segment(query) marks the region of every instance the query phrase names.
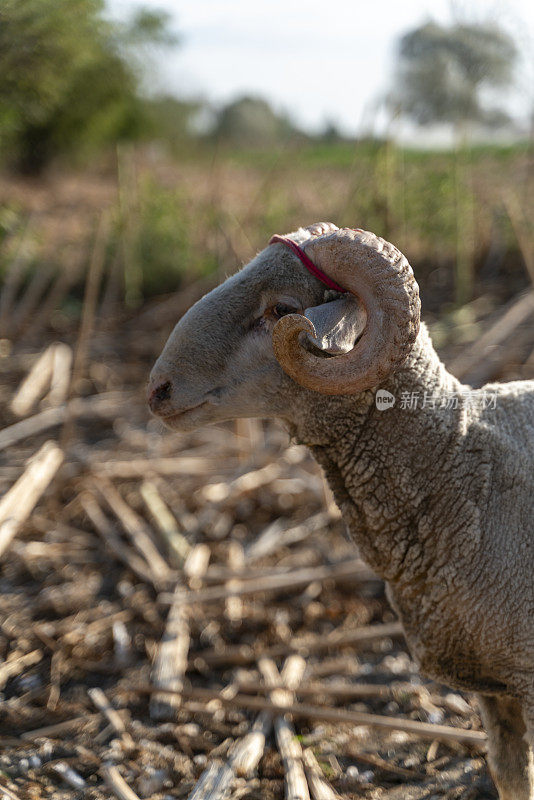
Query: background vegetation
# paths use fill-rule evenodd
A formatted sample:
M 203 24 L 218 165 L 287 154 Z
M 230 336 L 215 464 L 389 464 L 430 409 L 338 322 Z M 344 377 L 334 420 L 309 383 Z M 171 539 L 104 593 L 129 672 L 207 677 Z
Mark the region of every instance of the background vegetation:
M 510 121 L 486 91 L 511 86 L 518 49 L 508 35 L 493 25 L 460 23 L 447 27 L 429 23 L 406 33 L 398 43 L 398 82 L 384 102 L 393 130 L 398 119 L 413 119 L 417 124 L 450 123 L 456 132 L 456 147 L 439 151 L 401 148 L 390 135 L 380 139 L 346 139 L 330 123 L 320 136 L 309 136 L 258 96 L 239 97 L 219 109 L 191 100 L 149 94 L 144 77 L 154 48 L 180 45 L 164 14 L 141 10 L 125 24 L 110 20 L 102 0 L 5 0 L 0 9 L 0 164 L 5 175 L 0 183 L 0 237 L 6 240 L 0 256 L 0 270 L 8 270 L 23 240 L 29 281 L 34 256 L 53 273 L 68 270 L 74 275 L 66 302 L 74 309 L 83 284 L 83 269 L 73 265 L 88 263 L 93 229 L 104 207 L 109 210 L 110 226 L 104 269 L 114 275 L 116 299 L 134 307 L 145 297 L 175 290 L 196 277 L 232 270 L 262 247 L 274 230 L 287 230 L 319 218 L 374 229 L 406 250 L 421 282 L 428 308 L 465 303 L 482 292 L 488 281 L 506 298 L 525 280 L 515 227 L 523 225 L 522 212 L 531 201 L 531 143 L 527 138 L 505 146 L 468 144 L 474 126 L 506 127 Z

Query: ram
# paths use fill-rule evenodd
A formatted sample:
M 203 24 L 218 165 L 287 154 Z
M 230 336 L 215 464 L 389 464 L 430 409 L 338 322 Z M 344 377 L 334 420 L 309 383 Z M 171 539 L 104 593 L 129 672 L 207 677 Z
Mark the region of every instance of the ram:
M 421 317 L 418 287 L 406 258 L 392 245 L 369 232 L 319 223 L 285 236 L 277 236 L 250 263 L 196 303 L 177 324 L 151 374 L 149 401 L 152 411 L 175 430 L 189 430 L 205 424 L 240 417 L 279 417 L 296 440 L 307 445 L 323 468 L 349 530 L 363 557 L 387 583 L 388 596 L 402 621 L 410 649 L 424 674 L 453 686 L 477 693 L 488 737 L 489 763 L 501 800 L 534 800 L 534 381 L 494 384 L 475 390 L 461 384 L 441 364 Z

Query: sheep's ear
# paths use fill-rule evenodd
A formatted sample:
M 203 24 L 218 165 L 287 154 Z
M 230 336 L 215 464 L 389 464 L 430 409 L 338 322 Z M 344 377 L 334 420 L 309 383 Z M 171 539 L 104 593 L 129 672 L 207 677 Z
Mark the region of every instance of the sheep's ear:
M 366 315 L 363 307 L 355 296 L 347 294 L 339 298 L 305 310 L 304 314 L 313 324 L 316 331 L 316 338 L 309 336 L 309 340 L 314 346 L 327 353 L 334 355 L 349 352 L 352 348 L 365 327 Z

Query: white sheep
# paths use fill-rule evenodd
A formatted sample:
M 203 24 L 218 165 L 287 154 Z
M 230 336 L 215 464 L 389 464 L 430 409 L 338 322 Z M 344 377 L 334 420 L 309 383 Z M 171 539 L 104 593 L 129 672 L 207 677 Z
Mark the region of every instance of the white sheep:
M 390 600 L 402 621 L 410 649 L 425 675 L 477 694 L 488 737 L 490 766 L 501 800 L 534 800 L 534 381 L 494 384 L 475 391 L 459 383 L 439 361 L 425 326 L 419 323 L 419 291 L 408 262 L 395 247 L 371 233 L 320 223 L 276 239 L 244 268 L 195 304 L 176 326 L 152 372 L 148 398 L 153 412 L 175 430 L 190 430 L 204 424 L 240 417 L 280 417 L 296 440 L 307 445 L 322 466 L 350 532 L 367 562 L 386 580 Z

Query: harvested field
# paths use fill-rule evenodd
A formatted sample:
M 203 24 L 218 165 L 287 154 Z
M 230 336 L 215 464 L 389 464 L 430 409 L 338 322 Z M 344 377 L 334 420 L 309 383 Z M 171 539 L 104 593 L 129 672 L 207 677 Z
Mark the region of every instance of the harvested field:
M 10 800 L 136 798 L 249 799 L 292 798 L 474 799 L 496 798 L 484 760 L 485 737 L 472 699 L 421 678 L 405 647 L 401 629 L 385 598 L 383 583 L 358 559 L 315 461 L 276 424 L 248 421 L 186 434 L 167 434 L 148 415 L 143 397 L 148 371 L 174 321 L 209 285 L 207 279 L 191 284 L 182 293 L 126 313 L 101 292 L 105 230 L 101 226 L 87 273 L 81 323 L 50 322 L 68 287 L 53 283 L 39 295 L 34 281 L 16 283 L 16 269 L 7 273 L 0 296 L 3 337 L 0 341 L 0 796 Z M 432 322 L 450 367 L 467 382 L 534 376 L 533 294 L 527 290 L 503 305 L 491 294 Z

